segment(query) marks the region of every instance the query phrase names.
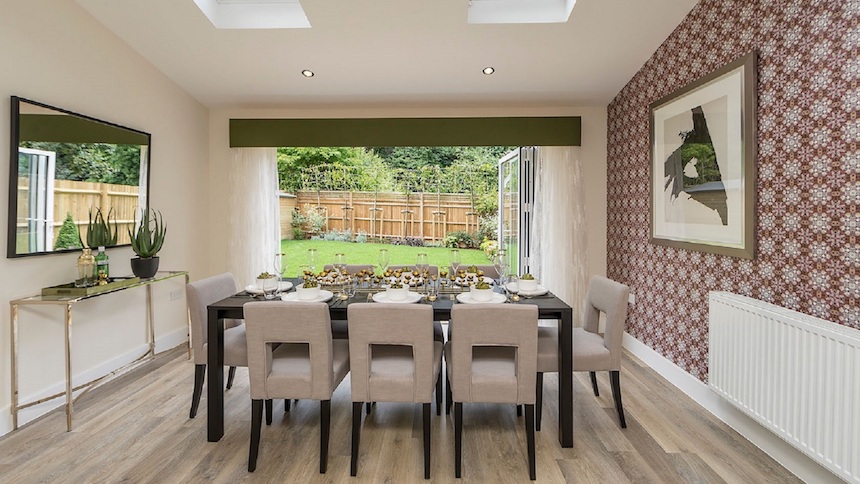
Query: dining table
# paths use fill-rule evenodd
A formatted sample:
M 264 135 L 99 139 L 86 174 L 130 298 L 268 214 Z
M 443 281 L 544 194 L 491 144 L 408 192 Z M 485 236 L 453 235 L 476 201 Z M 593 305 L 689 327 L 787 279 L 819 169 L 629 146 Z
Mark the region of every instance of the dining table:
M 224 434 L 224 319 L 244 319 L 244 305 L 266 300 L 260 297 L 254 297 L 243 291 L 207 306 L 207 331 L 207 441 L 218 442 Z M 504 304 L 529 304 L 538 306 L 539 319 L 558 320 L 559 389 L 558 393 L 559 425 L 558 437 L 561 447 L 573 447 L 573 312 L 571 307 L 549 291 L 544 295 L 520 298 L 519 302 L 512 302 L 509 297 Z M 372 292 L 359 290 L 354 297 L 344 300 L 336 296 L 328 302 L 331 320 L 347 321 L 347 309 L 350 304 L 370 301 Z M 432 304 L 435 321 L 449 321 L 453 304 L 463 304 L 457 300 L 454 293 L 447 294 L 443 292 L 432 302 L 425 297 L 415 304 Z M 291 279 L 294 285 L 299 283 L 299 279 Z

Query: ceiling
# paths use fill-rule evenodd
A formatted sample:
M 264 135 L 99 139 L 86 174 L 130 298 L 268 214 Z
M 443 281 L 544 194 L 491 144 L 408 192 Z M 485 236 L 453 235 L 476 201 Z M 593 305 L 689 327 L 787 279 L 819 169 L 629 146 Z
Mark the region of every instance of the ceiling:
M 505 106 L 577 106 L 607 105 L 693 7 L 697 0 L 577 0 L 567 23 L 515 24 L 467 24 L 468 0 L 301 0 L 311 28 L 297 29 L 217 30 L 192 0 L 76 0 L 80 5 L 188 93 L 210 108 L 220 107 Z M 300 75 L 303 69 L 311 69 L 316 75 L 310 79 Z M 495 67 L 493 76 L 482 75 L 483 67 Z

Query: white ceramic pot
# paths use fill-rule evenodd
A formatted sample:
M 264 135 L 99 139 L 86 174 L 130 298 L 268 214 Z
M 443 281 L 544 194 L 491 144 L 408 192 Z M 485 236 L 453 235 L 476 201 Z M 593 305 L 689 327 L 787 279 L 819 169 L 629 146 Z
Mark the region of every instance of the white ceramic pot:
M 318 298 L 320 294 L 320 287 L 318 286 L 313 287 L 309 288 L 305 288 L 301 286 L 297 286 L 296 290 L 298 294 L 298 299 L 302 300 L 307 301 L 313 300 Z
M 390 287 L 386 289 L 386 295 L 389 300 L 394 301 L 401 301 L 406 299 L 408 294 L 408 287 L 396 288 L 392 288 Z
M 276 289 L 278 281 L 276 277 L 270 278 L 256 278 L 256 284 L 257 288 L 267 293 L 272 292 Z
M 472 300 L 479 302 L 487 302 L 492 300 L 494 290 L 490 289 L 478 289 L 473 286 L 470 293 Z
M 537 280 L 533 279 L 529 280 L 530 279 L 525 279 L 519 278 L 519 291 L 533 291 L 537 290 L 537 284 L 538 286 Z

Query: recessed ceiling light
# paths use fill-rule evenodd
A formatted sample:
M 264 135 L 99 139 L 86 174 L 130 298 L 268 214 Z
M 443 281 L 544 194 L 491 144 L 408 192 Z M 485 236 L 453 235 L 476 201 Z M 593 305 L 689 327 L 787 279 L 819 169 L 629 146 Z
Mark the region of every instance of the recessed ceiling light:
M 488 75 L 492 75 L 495 71 L 496 70 L 492 67 L 488 67 L 490 66 L 486 67 L 482 70 L 483 74 Z
M 305 77 L 309 78 L 314 76 L 314 72 L 310 70 L 306 69 L 301 71 L 301 74 Z

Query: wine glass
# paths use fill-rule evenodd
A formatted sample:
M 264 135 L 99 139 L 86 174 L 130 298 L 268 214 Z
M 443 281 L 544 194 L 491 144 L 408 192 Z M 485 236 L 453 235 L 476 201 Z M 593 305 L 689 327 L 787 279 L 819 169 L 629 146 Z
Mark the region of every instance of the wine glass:
M 351 298 L 355 296 L 357 289 L 358 281 L 358 277 L 356 276 L 345 282 L 345 294 L 347 298 Z
M 315 269 L 317 264 L 317 249 L 308 249 L 307 254 L 307 264 L 310 269 L 310 271 L 315 273 Z
M 429 267 L 428 256 L 426 253 L 418 253 L 417 256 L 416 266 L 423 280 L 425 286 L 427 285 L 428 271 Z
M 285 271 L 287 270 L 288 266 L 284 253 L 276 253 L 274 257 L 273 268 L 274 268 L 277 282 L 277 286 L 275 290 L 275 293 L 277 296 L 280 292 L 280 282 L 282 278 Z
M 502 264 L 502 257 L 501 253 L 497 253 L 493 260 L 493 265 L 498 277 L 497 282 L 499 284 L 501 284 L 502 280 L 503 269 Z
M 387 269 L 389 265 L 390 259 L 389 253 L 387 249 L 379 249 L 379 255 L 378 260 L 381 270 L 381 274 L 384 274 Z
M 457 273 L 461 262 L 461 255 L 458 249 L 452 249 L 449 253 L 449 260 L 453 273 Z

